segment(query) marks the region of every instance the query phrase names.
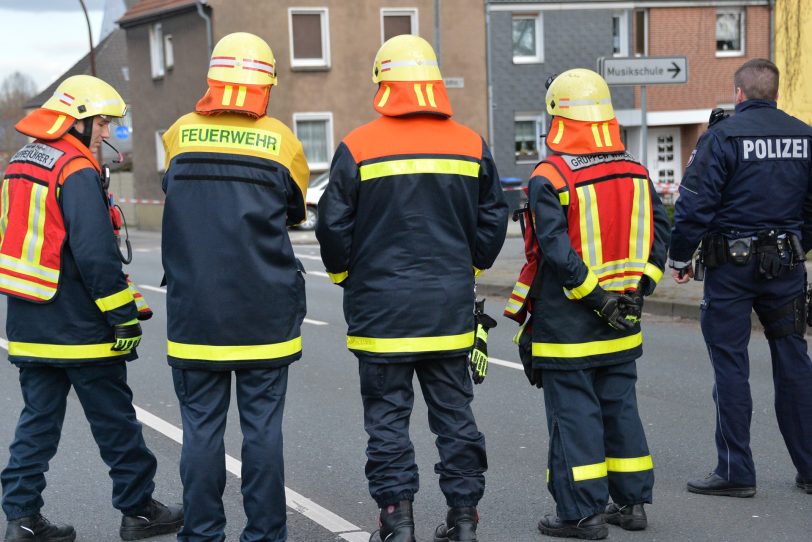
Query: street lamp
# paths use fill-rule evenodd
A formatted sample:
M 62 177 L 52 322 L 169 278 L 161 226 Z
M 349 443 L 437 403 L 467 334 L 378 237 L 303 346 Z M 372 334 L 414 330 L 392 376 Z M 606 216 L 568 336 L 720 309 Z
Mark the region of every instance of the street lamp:
M 88 13 L 84 0 L 78 0 L 84 13 L 86 19 L 90 49 L 90 70 L 92 76 L 96 76 L 95 56 L 92 35 L 92 31 Z

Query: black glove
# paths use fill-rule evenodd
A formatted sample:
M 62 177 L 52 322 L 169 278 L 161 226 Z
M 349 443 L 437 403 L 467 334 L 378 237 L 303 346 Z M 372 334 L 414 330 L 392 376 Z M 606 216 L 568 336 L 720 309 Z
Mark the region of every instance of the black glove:
M 482 383 L 487 375 L 488 363 L 488 359 L 487 342 L 489 329 L 496 327 L 497 323 L 493 318 L 483 313 L 475 313 L 475 334 L 474 345 L 470 355 L 470 364 L 472 375 L 472 381 L 476 384 Z
M 114 333 L 115 343 L 110 349 L 114 351 L 125 351 L 135 349 L 138 345 L 142 337 L 142 331 L 137 319 L 136 319 L 114 326 Z
M 640 319 L 634 320 L 633 307 L 638 307 L 633 299 L 626 295 L 604 290 L 598 286 L 600 296 L 597 306 L 594 310 L 605 322 L 613 328 L 622 331 L 631 330 Z
M 625 320 L 635 323 L 639 323 L 642 317 L 642 311 L 644 303 L 644 297 L 653 292 L 655 284 L 648 276 L 643 275 L 639 281 L 636 289 L 627 295 L 633 302 L 632 306 L 626 305 L 621 309 L 625 314 Z

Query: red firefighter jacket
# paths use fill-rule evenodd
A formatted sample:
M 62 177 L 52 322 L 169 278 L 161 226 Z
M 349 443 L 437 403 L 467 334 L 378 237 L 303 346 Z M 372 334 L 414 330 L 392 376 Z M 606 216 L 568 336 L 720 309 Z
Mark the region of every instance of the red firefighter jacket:
M 605 290 L 624 292 L 635 290 L 641 277 L 646 274 L 654 285 L 661 277 L 665 261 L 669 227 L 666 214 L 644 167 L 620 147 L 620 152 L 593 152 L 577 155 L 553 154 L 536 167 L 529 181 L 529 206 L 532 214 L 537 252 L 532 252 L 540 264 L 533 279 L 524 275 L 506 310 L 518 314 L 522 312 L 522 286 L 532 287 L 532 352 L 534 367 L 573 370 L 634 360 L 642 354 L 642 336 L 639 325 L 629 331 L 618 331 L 606 324 L 583 299 L 596 294 L 598 285 Z
M 55 141 L 38 140 L 26 146 L 13 156 L 4 177 L 0 197 L 0 292 L 9 295 L 7 325 L 10 360 L 15 363 L 43 363 L 63 366 L 135 358 L 134 352 L 113 352 L 113 326 L 136 318 L 136 309 L 132 294 L 122 273 L 96 162 L 86 147 L 69 134 Z

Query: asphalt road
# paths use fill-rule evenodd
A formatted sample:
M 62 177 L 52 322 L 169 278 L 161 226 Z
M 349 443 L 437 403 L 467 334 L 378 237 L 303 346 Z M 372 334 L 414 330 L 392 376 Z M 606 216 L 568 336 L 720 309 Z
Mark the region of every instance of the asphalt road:
M 755 335 L 751 345 L 751 385 L 754 398 L 752 447 L 759 475 L 759 492 L 754 499 L 737 499 L 691 495 L 684 491 L 685 480 L 703 476 L 714 467 L 712 375 L 697 322 L 647 316 L 644 326 L 645 354 L 638 364 L 640 409 L 656 468 L 655 503 L 647 508 L 650 527 L 643 533 L 631 533 L 612 527 L 609 538 L 620 541 L 810 541 L 812 528 L 812 497 L 793 487 L 794 472 L 774 418 L 771 370 L 766 341 Z M 341 291 L 325 277 L 315 245 L 296 245 L 296 251 L 307 268 L 308 321 L 303 327 L 304 357 L 291 367 L 284 428 L 289 529 L 291 542 L 364 541 L 376 527 L 377 510 L 368 493 L 363 472 L 365 442 L 356 361 L 343 345 L 346 330 L 341 307 Z M 542 392 L 530 387 L 516 366 L 492 364 L 486 383 L 476 388 L 475 415 L 487 441 L 490 465 L 485 496 L 480 505 L 480 540 L 496 542 L 525 542 L 545 539 L 536 530 L 537 519 L 555 508 L 545 484 L 547 441 Z M 178 474 L 180 417 L 165 356 L 165 296 L 156 290 L 162 277 L 158 234 L 136 233 L 133 237 L 136 255 L 128 270 L 155 310 L 156 316 L 144 325 L 145 338 L 139 350 L 140 359 L 129 365 L 129 380 L 145 423 L 145 438 L 159 460 L 156 497 L 166 502 L 181 502 L 181 488 Z M 116 541 L 120 516 L 109 504 L 111 484 L 76 398 L 71 396 L 59 451 L 50 468 L 43 513 L 53 520 L 73 522 L 82 541 Z M 432 468 L 438 457 L 418 388 L 411 432 L 423 481 L 415 505 L 418 540 L 432 540 L 433 529 L 445 516 L 445 505 Z M 16 368 L 0 362 L 0 464 L 5 465 L 21 401 Z M 237 540 L 244 521 L 238 475 L 231 474 L 224 497 L 228 519 L 227 540 Z M 517 327 L 503 318 L 491 333 L 489 351 L 496 360 L 519 361 L 511 339 Z M 234 400 L 225 439 L 229 469 L 238 474 L 241 437 Z M 491 313 L 500 313 L 505 300 L 492 298 L 487 302 Z M 174 540 L 170 535 L 155 540 Z

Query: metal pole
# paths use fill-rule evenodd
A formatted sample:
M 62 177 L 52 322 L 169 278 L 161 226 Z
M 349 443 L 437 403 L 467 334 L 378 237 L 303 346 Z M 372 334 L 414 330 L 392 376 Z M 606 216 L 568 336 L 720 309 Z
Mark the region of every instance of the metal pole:
M 647 136 L 647 89 L 646 85 L 641 85 L 641 152 L 642 164 L 646 167 L 648 167 L 647 158 L 647 151 L 648 147 Z
M 89 54 L 91 76 L 96 76 L 95 56 L 92 35 L 92 31 L 88 13 L 85 4 L 84 0 L 79 0 L 80 4 L 85 16 L 87 25 L 89 41 L 90 49 L 90 56 Z
M 492 75 L 492 62 L 491 39 L 491 21 L 489 7 L 490 2 L 486 0 L 485 5 L 486 48 L 486 61 L 487 83 L 487 107 L 488 129 L 488 144 L 494 153 L 494 115 Z
M 441 27 L 440 23 L 441 15 L 441 0 L 434 0 L 434 47 L 439 66 L 442 66 L 441 53 Z

